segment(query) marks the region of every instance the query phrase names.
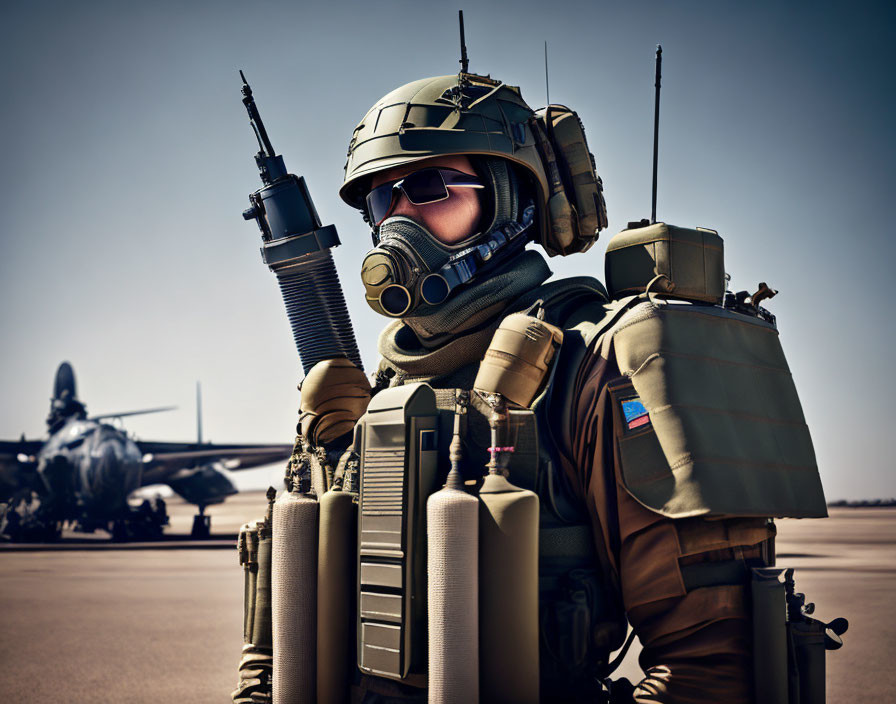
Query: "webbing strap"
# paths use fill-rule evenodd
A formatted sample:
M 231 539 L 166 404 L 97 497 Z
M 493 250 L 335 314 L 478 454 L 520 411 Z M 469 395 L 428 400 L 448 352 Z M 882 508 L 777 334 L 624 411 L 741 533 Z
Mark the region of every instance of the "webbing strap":
M 682 567 L 681 572 L 685 588 L 689 592 L 697 588 L 728 585 L 746 585 L 750 580 L 750 570 L 746 562 L 742 560 L 727 560 L 729 561 L 709 562 L 690 564 Z

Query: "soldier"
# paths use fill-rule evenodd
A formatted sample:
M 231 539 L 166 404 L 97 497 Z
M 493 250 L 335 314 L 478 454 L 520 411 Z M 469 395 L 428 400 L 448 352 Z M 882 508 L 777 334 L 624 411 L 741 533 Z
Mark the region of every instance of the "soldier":
M 541 442 L 537 489 L 541 505 L 540 575 L 541 701 L 602 701 L 610 654 L 624 643 L 627 620 L 641 641 L 644 678 L 633 686 L 622 680 L 612 685 L 613 702 L 753 702 L 752 639 L 748 568 L 774 564 L 772 515 L 824 515 L 816 470 L 797 481 L 783 465 L 765 467 L 764 487 L 748 500 L 730 502 L 724 491 L 738 494 L 751 480 L 733 467 L 728 490 L 700 479 L 697 472 L 675 476 L 661 500 L 653 501 L 632 477 L 651 475 L 658 460 L 664 477 L 671 469 L 659 453 L 653 422 L 610 338 L 625 308 L 612 305 L 604 285 L 590 276 L 554 281 L 545 258 L 527 243 L 539 244 L 551 257 L 586 251 L 607 223 L 601 183 L 582 137 L 577 153 L 558 154 L 555 115 L 576 116 L 560 106 L 538 120 L 517 89 L 483 76 L 465 73 L 411 82 L 386 95 L 367 113 L 352 135 L 341 195 L 370 225 L 374 247 L 364 260 L 361 275 L 370 307 L 393 319 L 380 336 L 376 389 L 424 381 L 434 388 L 440 407 L 451 408 L 456 389 L 471 389 L 480 363 L 498 325 L 508 315 L 538 306 L 547 320 L 567 333 L 537 415 Z M 333 398 L 302 388 L 302 433 L 316 444 L 330 442 L 352 427 L 334 410 Z M 356 700 L 372 702 L 391 697 L 421 700 L 423 692 L 367 676 L 355 689 Z M 483 465 L 487 446 L 485 409 L 471 405 L 465 451 L 472 465 Z M 364 381 L 340 364 L 316 373 L 314 389 L 364 387 Z M 761 505 L 769 490 L 794 496 L 794 481 L 813 488 L 787 504 Z M 551 530 L 563 547 L 552 549 Z M 692 381 L 710 386 L 716 376 Z M 628 443 L 629 436 L 642 439 L 639 447 Z M 651 306 L 649 296 L 632 303 Z M 681 442 L 692 442 L 686 427 Z M 356 397 L 351 415 L 359 416 Z

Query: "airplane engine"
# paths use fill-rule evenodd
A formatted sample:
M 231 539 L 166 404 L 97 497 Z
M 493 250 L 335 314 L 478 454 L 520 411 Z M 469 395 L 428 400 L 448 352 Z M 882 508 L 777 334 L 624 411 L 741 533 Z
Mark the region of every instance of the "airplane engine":
M 237 489 L 225 474 L 212 464 L 207 464 L 196 467 L 181 469 L 169 477 L 166 482 L 176 493 L 190 503 L 202 506 L 212 505 L 223 502 L 227 497 L 237 493 Z

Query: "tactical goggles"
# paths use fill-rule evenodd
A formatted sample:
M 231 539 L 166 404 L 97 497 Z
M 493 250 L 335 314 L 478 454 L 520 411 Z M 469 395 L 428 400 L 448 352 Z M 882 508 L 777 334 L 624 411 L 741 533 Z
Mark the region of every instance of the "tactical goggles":
M 372 225 L 377 228 L 390 215 L 398 200 L 399 192 L 403 193 L 413 205 L 423 205 L 437 202 L 447 199 L 450 194 L 449 188 L 460 187 L 482 189 L 485 185 L 476 177 L 453 169 L 441 168 L 427 168 L 412 173 L 400 179 L 382 184 L 371 190 L 366 196 L 367 214 Z

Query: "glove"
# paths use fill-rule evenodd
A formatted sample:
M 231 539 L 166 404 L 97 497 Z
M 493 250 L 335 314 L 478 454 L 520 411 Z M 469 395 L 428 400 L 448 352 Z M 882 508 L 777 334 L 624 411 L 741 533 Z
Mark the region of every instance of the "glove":
M 299 422 L 301 433 L 312 445 L 319 447 L 349 432 L 366 410 L 371 398 L 371 386 L 363 372 L 346 358 L 336 358 L 321 361 L 314 365 L 300 385 L 301 396 Z

